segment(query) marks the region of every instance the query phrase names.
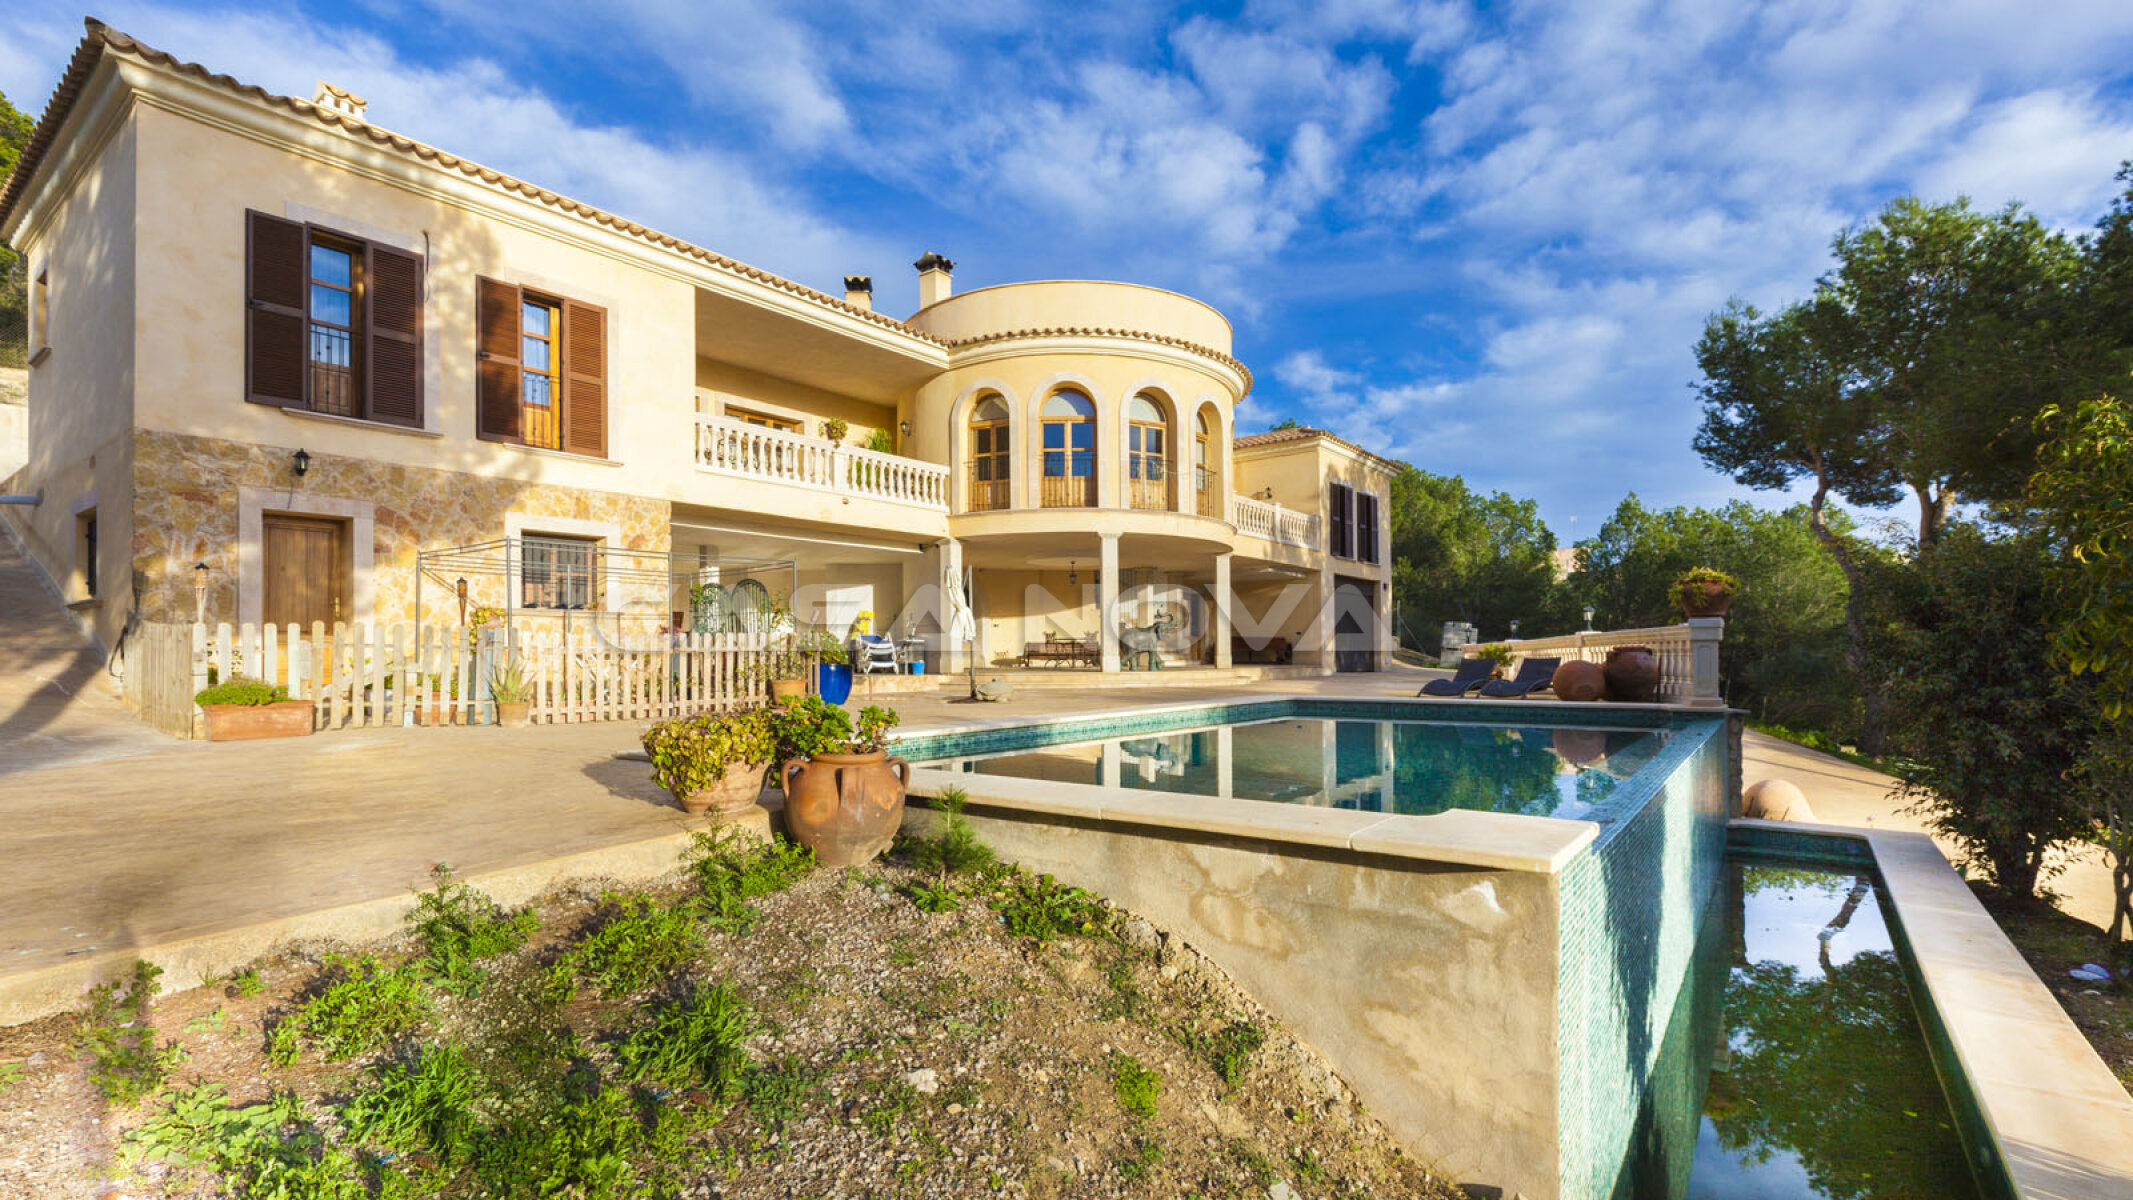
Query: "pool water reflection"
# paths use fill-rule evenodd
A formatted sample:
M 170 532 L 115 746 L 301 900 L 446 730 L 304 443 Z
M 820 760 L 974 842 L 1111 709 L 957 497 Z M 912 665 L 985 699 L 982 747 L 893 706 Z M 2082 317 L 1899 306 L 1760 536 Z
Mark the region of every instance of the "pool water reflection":
M 1683 988 L 1649 1091 L 1636 1146 L 1616 1200 L 1975 1200 L 1979 1196 L 1932 1064 L 1872 878 L 1840 872 L 1728 863 L 1718 910 L 1706 923 L 1690 985 Z
M 1652 758 L 1671 735 L 1665 730 L 1617 730 L 1541 726 L 1495 727 L 1463 722 L 1449 723 L 1285 719 L 1045 747 L 927 765 L 981 774 L 1421 815 L 1456 807 L 1587 819 L 1614 788 Z

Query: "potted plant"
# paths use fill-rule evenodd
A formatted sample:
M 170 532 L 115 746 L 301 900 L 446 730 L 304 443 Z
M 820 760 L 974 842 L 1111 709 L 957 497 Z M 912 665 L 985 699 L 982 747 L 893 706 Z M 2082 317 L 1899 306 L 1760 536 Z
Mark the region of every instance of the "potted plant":
M 1512 648 L 1502 642 L 1478 646 L 1473 649 L 1472 656 L 1495 664 L 1495 676 L 1501 678 L 1510 665 L 1514 656 Z
M 209 741 L 227 741 L 311 735 L 314 727 L 314 702 L 290 699 L 285 688 L 273 686 L 254 678 L 237 675 L 199 691 L 193 699 L 205 712 Z
M 743 812 L 755 804 L 778 744 L 767 714 L 761 709 L 724 715 L 708 714 L 656 723 L 642 735 L 642 745 L 651 762 L 654 781 L 669 792 L 681 808 L 692 814 L 711 812 L 724 816 Z
M 805 696 L 805 656 L 798 647 L 792 611 L 788 601 L 775 597 L 765 597 L 751 609 L 744 620 L 749 631 L 767 633 L 770 639 L 749 673 L 754 678 L 767 680 L 772 704 Z
M 1722 616 L 1726 614 L 1738 587 L 1738 579 L 1721 571 L 1706 567 L 1696 567 L 1685 572 L 1671 584 L 1668 598 L 1690 619 Z
M 849 655 L 844 645 L 826 632 L 818 631 L 808 636 L 799 648 L 801 652 L 817 658 L 817 692 L 827 703 L 841 706 L 851 695 L 853 679 Z
M 849 423 L 844 418 L 830 418 L 822 421 L 821 426 L 822 436 L 833 443 L 842 443 L 849 430 Z
M 529 707 L 531 688 L 525 678 L 522 665 L 514 659 L 503 663 L 492 669 L 490 677 L 491 698 L 494 702 L 497 724 L 504 728 L 522 728 L 529 724 Z
M 899 721 L 896 712 L 871 705 L 862 710 L 855 725 L 846 711 L 817 697 L 807 697 L 775 706 L 769 716 L 780 762 L 779 779 L 785 793 L 784 818 L 787 834 L 811 849 L 823 864 L 834 867 L 859 865 L 871 860 L 890 844 L 900 827 L 910 769 L 904 760 L 885 755 L 885 733 Z

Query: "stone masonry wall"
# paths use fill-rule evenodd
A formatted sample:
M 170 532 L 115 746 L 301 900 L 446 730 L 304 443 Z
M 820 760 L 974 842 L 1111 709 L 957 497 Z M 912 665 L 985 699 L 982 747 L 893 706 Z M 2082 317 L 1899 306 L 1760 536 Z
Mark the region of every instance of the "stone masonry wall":
M 205 561 L 210 567 L 207 613 L 209 622 L 238 620 L 239 488 L 281 488 L 291 493 L 291 511 L 301 511 L 303 496 L 367 501 L 375 505 L 373 580 L 376 620 L 387 622 L 413 620 L 416 552 L 503 539 L 507 513 L 612 523 L 622 530 L 622 549 L 668 551 L 671 505 L 659 499 L 391 464 L 316 453 L 301 481 L 291 472 L 292 449 L 141 429 L 135 435 L 133 571 L 143 620 L 188 622 L 194 615 L 193 564 Z M 425 615 L 432 621 L 457 616 L 444 581 L 424 582 Z M 502 603 L 505 581 L 470 574 L 470 598 L 475 605 Z

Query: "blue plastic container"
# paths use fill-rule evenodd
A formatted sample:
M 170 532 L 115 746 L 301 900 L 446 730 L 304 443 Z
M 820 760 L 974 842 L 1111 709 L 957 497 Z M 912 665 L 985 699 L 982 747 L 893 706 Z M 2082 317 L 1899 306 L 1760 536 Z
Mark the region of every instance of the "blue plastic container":
M 818 691 L 823 700 L 830 704 L 843 705 L 848 699 L 852 689 L 853 677 L 851 667 L 847 664 L 820 663 L 818 667 Z

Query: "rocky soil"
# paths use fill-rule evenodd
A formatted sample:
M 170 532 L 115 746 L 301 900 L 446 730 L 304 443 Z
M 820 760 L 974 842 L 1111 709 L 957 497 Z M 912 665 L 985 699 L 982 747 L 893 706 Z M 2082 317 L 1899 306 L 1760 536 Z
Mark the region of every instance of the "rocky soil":
M 577 1184 L 561 1194 L 754 1198 L 1031 1197 L 1458 1197 L 1461 1193 L 1404 1153 L 1322 1059 L 1283 1030 L 1211 962 L 1141 919 L 1100 904 L 1077 931 L 1046 939 L 1012 933 L 998 907 L 1016 878 L 1002 873 L 964 878 L 941 890 L 961 907 L 930 914 L 910 897 L 911 885 L 939 881 L 888 861 L 863 871 L 814 870 L 784 891 L 752 900 L 761 915 L 747 933 L 704 930 L 698 954 L 648 988 L 619 995 L 588 989 L 559 1006 L 527 1001 L 557 959 L 583 940 L 605 910 L 589 885 L 538 902 L 539 929 L 524 947 L 483 964 L 492 979 L 471 1000 L 432 988 L 430 1015 L 377 1051 L 332 1063 L 310 1047 L 286 1068 L 270 1062 L 268 1032 L 318 989 L 334 946 L 301 946 L 259 965 L 258 975 L 156 999 L 146 1018 L 187 1055 L 153 1094 L 130 1104 L 107 1100 L 93 1082 L 76 1015 L 0 1031 L 0 1195 L 23 1198 L 238 1195 L 237 1184 L 211 1167 L 131 1160 L 139 1129 L 200 1081 L 224 1084 L 232 1108 L 293 1092 L 309 1137 L 304 1162 L 339 1152 L 353 1173 L 296 1195 L 480 1195 L 473 1172 L 360 1143 L 345 1124 L 347 1106 L 388 1068 L 444 1043 L 472 1046 L 477 1062 L 500 1064 L 550 1036 L 597 1087 L 629 1091 L 640 1117 L 658 1126 L 662 1105 L 683 1109 L 661 1170 L 636 1170 L 610 1191 Z M 732 1099 L 629 1083 L 617 1065 L 617 1044 L 674 997 L 716 981 L 730 986 L 755 1014 L 746 1089 Z M 694 883 L 682 875 L 654 895 L 677 908 L 692 902 Z M 412 937 L 367 949 L 392 964 L 421 949 Z

